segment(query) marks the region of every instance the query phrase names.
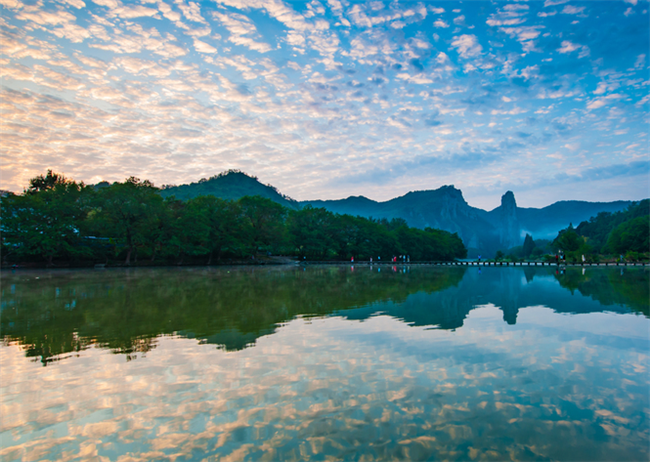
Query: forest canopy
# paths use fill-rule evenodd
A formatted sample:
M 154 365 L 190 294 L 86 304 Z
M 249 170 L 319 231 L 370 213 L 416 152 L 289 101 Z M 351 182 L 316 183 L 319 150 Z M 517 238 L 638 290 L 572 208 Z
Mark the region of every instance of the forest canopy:
M 160 190 L 149 181 L 131 177 L 123 181 L 91 187 L 50 171 L 34 178 L 22 194 L 7 193 L 2 198 L 2 252 L 4 262 L 44 262 L 51 266 L 61 262 L 80 264 L 121 262 L 126 265 L 144 262 L 158 264 L 208 264 L 236 260 L 253 260 L 261 255 L 288 255 L 311 260 L 367 260 L 380 258 L 388 262 L 393 256 L 408 255 L 412 261 L 452 260 L 465 257 L 468 252 L 457 234 L 431 228 L 419 229 L 408 227 L 403 219 L 381 220 L 336 214 L 321 208 L 305 207 L 299 210 L 286 207 L 265 197 L 246 196 L 236 200 L 226 200 L 210 195 L 181 200 L 174 197 L 162 197 Z
M 614 213 L 603 212 L 592 218 L 579 224 L 576 228 L 572 226 L 560 231 L 552 244 L 554 248 L 565 253 L 576 260 L 584 255 L 589 256 L 603 254 L 623 255 L 628 259 L 635 260 L 650 251 L 650 199 L 645 199 L 629 206 L 626 210 Z

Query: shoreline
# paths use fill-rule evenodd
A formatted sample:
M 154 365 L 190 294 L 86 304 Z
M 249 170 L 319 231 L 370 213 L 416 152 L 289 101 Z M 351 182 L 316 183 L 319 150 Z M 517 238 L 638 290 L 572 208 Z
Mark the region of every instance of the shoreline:
M 578 263 L 530 262 L 463 261 L 432 261 L 410 262 L 328 261 L 302 261 L 286 258 L 263 261 L 259 260 L 254 263 L 249 261 L 233 261 L 225 263 L 205 265 L 197 264 L 154 264 L 136 265 L 110 264 L 80 265 L 60 265 L 50 266 L 30 264 L 14 265 L 4 265 L 0 266 L 1 271 L 58 270 L 77 270 L 90 269 L 94 270 L 113 269 L 177 268 L 235 268 L 248 267 L 257 268 L 262 266 L 279 267 L 295 266 L 299 267 L 314 266 L 342 266 L 361 267 L 365 266 L 374 267 L 400 267 L 423 266 L 454 267 L 520 267 L 524 268 L 533 267 L 580 268 L 588 268 L 645 267 L 650 266 L 650 262 L 620 262 Z

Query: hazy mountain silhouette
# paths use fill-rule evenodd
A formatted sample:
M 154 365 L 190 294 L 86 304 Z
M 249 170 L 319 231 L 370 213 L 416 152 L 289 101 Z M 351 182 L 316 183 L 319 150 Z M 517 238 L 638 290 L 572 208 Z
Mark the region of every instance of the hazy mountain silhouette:
M 213 195 L 221 198 L 235 200 L 247 195 L 258 195 L 268 198 L 288 207 L 296 209 L 308 204 L 314 207 L 321 207 L 335 213 L 379 219 L 403 218 L 409 226 L 423 229 L 430 227 L 458 233 L 472 256 L 477 253 L 489 258 L 499 249 L 504 250 L 522 244 L 526 233 L 530 234 L 536 239 L 554 239 L 559 231 L 572 224 L 576 225 L 602 212 L 617 212 L 629 206 L 631 201 L 598 202 L 576 201 L 561 201 L 542 208 L 522 208 L 517 206 L 514 194 L 510 190 L 504 194 L 500 206 L 490 211 L 470 206 L 464 199 L 461 191 L 453 186 L 443 186 L 435 190 L 415 191 L 384 202 L 378 202 L 362 196 L 353 196 L 338 200 L 324 200 L 296 201 L 282 194 L 274 186 L 261 184 L 257 179 L 238 171 L 230 171 L 192 184 L 164 188 L 160 193 L 166 197 L 174 195 L 178 199 L 188 199 L 202 195 Z

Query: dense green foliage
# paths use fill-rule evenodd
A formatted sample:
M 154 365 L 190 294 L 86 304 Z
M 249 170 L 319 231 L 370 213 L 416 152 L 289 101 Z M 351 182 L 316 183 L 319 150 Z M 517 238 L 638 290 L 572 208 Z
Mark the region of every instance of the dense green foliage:
M 583 222 L 575 229 L 571 226 L 561 231 L 551 245 L 558 251 L 564 252 L 570 260 L 579 261 L 583 255 L 590 259 L 596 259 L 598 254 L 623 255 L 630 259 L 637 259 L 641 255 L 650 252 L 650 200 L 646 199 L 631 205 L 624 211 L 613 213 L 602 212 L 588 221 Z
M 576 229 L 576 232 L 587 239 L 587 242 L 594 251 L 600 253 L 618 253 L 630 250 L 634 250 L 640 252 L 646 252 L 650 250 L 648 246 L 648 222 L 650 219 L 650 200 L 648 199 L 634 203 L 625 210 L 617 213 L 611 213 L 603 212 L 587 221 L 582 222 Z M 630 247 L 627 247 L 619 245 L 619 240 L 612 241 L 610 246 L 609 240 L 613 231 L 618 227 L 637 218 L 642 218 L 636 223 L 641 223 L 645 219 L 645 234 L 642 228 L 637 227 L 633 230 L 627 230 L 628 234 L 631 231 L 636 233 L 635 237 L 627 235 L 626 242 Z M 618 230 L 617 234 L 621 233 L 625 230 Z
M 134 178 L 97 188 L 88 187 L 48 171 L 48 175 L 35 178 L 23 195 L 10 194 L 2 198 L 2 249 L 5 262 L 45 261 L 50 266 L 55 260 L 81 264 L 121 261 L 127 266 L 139 261 L 180 264 L 209 264 L 224 259 L 253 260 L 262 255 L 277 254 L 298 256 L 302 259 L 350 259 L 365 260 L 381 257 L 384 262 L 395 256 L 408 255 L 412 261 L 425 260 L 449 260 L 466 256 L 466 250 L 457 234 L 429 228 L 422 230 L 408 227 L 403 219 L 377 220 L 336 214 L 309 206 L 299 210 L 285 207 L 268 198 L 257 196 L 245 196 L 237 200 L 225 200 L 210 196 L 201 196 L 183 201 L 172 196 L 163 198 L 151 183 Z

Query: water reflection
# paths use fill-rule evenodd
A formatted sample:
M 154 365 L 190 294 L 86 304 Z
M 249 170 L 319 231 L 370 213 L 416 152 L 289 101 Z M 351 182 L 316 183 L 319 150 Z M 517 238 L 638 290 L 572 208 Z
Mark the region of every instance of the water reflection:
M 282 270 L 166 270 L 38 273 L 19 273 L 3 280 L 2 331 L 6 343 L 0 348 L 2 419 L 0 430 L 0 459 L 5 460 L 127 459 L 132 460 L 439 460 L 647 460 L 650 435 L 648 373 L 648 272 L 570 270 L 558 276 L 552 269 L 476 268 L 383 268 L 381 272 L 357 265 L 352 273 L 350 267 Z M 46 366 L 25 359 L 25 352 L 45 362 L 75 356 Z
M 2 330 L 4 343 L 17 342 L 25 346 L 27 356 L 40 359 L 44 365 L 83 350 L 94 344 L 125 355 L 129 360 L 154 348 L 159 335 L 175 334 L 220 346 L 229 351 L 242 349 L 255 343 L 259 337 L 275 332 L 278 326 L 298 316 L 339 314 L 351 319 L 363 320 L 378 313 L 385 313 L 414 326 L 431 326 L 442 329 L 459 329 L 470 311 L 479 305 L 493 304 L 503 311 L 503 320 L 515 325 L 520 307 L 544 305 L 562 313 L 638 312 L 648 316 L 649 285 L 647 271 L 636 269 L 621 273 L 617 270 L 594 269 L 589 271 L 570 269 L 563 273 L 551 268 L 471 268 L 383 267 L 346 267 L 251 269 L 147 269 L 92 272 L 21 272 L 3 277 L 2 304 Z

